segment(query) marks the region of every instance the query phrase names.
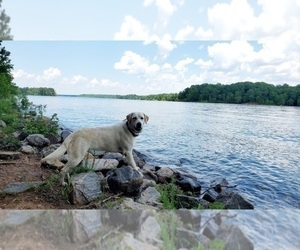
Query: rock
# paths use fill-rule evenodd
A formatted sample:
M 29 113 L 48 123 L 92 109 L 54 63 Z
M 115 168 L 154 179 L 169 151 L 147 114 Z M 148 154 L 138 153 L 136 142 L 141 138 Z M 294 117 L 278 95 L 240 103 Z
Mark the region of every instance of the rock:
M 63 129 L 60 135 L 60 142 L 62 143 L 72 132 L 72 131 L 68 129 L 64 129 L 64 131 Z
M 17 138 L 21 141 L 25 140 L 28 136 L 28 134 L 22 131 L 23 132 L 15 132 L 16 138 Z
M 30 189 L 39 187 L 40 186 L 44 184 L 46 182 L 41 181 L 37 181 L 35 182 L 21 182 L 11 183 L 6 186 L 2 191 L 3 193 L 8 194 L 14 194 L 24 192 Z
M 138 211 L 145 210 L 151 210 L 155 209 L 154 207 L 147 205 L 132 201 L 134 200 L 130 198 L 125 198 L 120 205 L 120 209 L 127 210 L 140 210 Z
M 122 192 L 126 194 L 132 194 L 137 192 L 141 186 L 143 182 L 143 176 L 136 170 L 135 170 L 129 166 L 123 166 L 123 167 L 113 170 L 112 171 L 108 173 L 107 182 L 109 187 L 111 191 L 116 192 Z
M 171 182 L 171 178 L 174 176 L 174 171 L 168 167 L 161 167 L 156 173 L 158 177 L 159 182 L 163 183 L 170 182 Z
M 34 148 L 32 146 L 28 145 L 24 145 L 22 146 L 20 151 L 25 154 L 35 154 L 36 152 Z
M 73 204 L 78 205 L 82 205 L 87 204 L 94 200 L 99 196 L 102 191 L 101 192 L 100 180 L 99 176 L 95 173 L 93 172 L 89 172 L 87 173 L 82 173 L 78 175 L 76 175 L 72 181 L 72 187 L 71 200 Z
M 139 168 L 142 168 L 146 163 L 147 156 L 139 152 L 134 149 L 133 150 L 133 156 L 136 163 Z
M 206 225 L 203 231 L 203 235 L 210 239 L 211 240 L 215 239 L 216 236 L 219 228 L 219 225 L 214 222 L 213 220 L 209 220 Z
M 218 230 L 216 233 L 216 239 L 223 240 L 225 245 L 224 249 L 236 249 L 251 250 L 255 249 L 253 244 L 244 234 L 238 226 L 230 224 L 232 225 L 222 225 Z
M 25 139 L 28 143 L 29 145 L 34 146 L 40 148 L 42 148 L 46 146 L 50 145 L 50 143 L 49 139 L 45 138 L 42 134 L 32 134 L 30 135 Z
M 94 171 L 102 171 L 104 170 L 106 172 L 113 169 L 116 169 L 119 164 L 119 162 L 117 160 L 113 159 L 97 159 L 93 160 L 88 160 L 88 166 L 93 166 Z
M 142 203 L 143 204 L 149 204 L 147 205 L 157 206 L 158 202 L 159 204 L 160 194 L 155 187 L 148 187 L 148 188 L 144 190 L 141 194 L 140 199 L 139 197 L 138 202 Z
M 10 210 L 5 214 L 5 218 L 3 220 L 3 215 L 2 217 L 0 213 L 1 221 L 1 227 L 4 226 L 19 226 L 23 224 L 29 220 L 43 213 L 45 213 L 45 211 L 41 210 Z
M 128 249 L 135 250 L 147 249 L 148 250 L 158 250 L 162 248 L 157 247 L 147 243 L 141 241 L 134 238 L 133 234 L 129 233 L 130 232 L 126 232 L 122 234 L 123 237 L 119 240 L 117 249 L 124 250 Z
M 61 144 L 50 144 L 52 145 L 43 148 L 40 152 L 40 153 L 43 158 L 45 157 L 56 150 Z
M 137 234 L 137 238 L 144 242 L 150 243 L 154 245 L 155 244 L 157 243 L 157 239 L 159 239 L 161 235 L 161 227 L 157 220 L 154 216 L 148 216 L 141 224 L 139 232 Z
M 202 199 L 207 201 L 210 202 L 215 202 L 217 198 L 218 194 L 214 189 L 210 189 L 206 191 L 202 198 Z
M 254 209 L 254 207 L 250 202 L 245 199 L 239 194 L 235 192 L 232 191 L 230 192 L 225 191 L 225 192 L 220 193 L 217 197 L 215 201 L 224 203 L 225 209 Z
M 196 194 L 200 194 L 201 192 L 201 185 L 199 181 L 194 177 L 192 176 L 184 175 L 180 174 L 180 177 L 176 179 L 175 184 L 179 186 L 184 192 L 191 192 Z
M 179 195 L 178 194 L 177 199 L 180 204 L 182 208 L 191 209 L 196 209 L 198 207 L 199 201 L 198 203 L 198 198 L 191 196 L 183 195 Z
M 19 152 L 3 151 L 0 151 L 0 159 L 6 160 L 10 160 L 19 159 L 21 155 L 21 153 Z
M 7 126 L 5 122 L 2 120 L 0 120 L 0 127 L 6 127 Z
M 86 243 L 98 234 L 100 229 L 102 225 L 101 216 L 101 211 L 97 210 L 72 210 L 71 212 L 73 216 L 72 231 L 72 238 L 73 242 L 78 243 Z
M 211 183 L 211 188 L 212 186 L 217 193 L 221 193 L 221 192 L 226 190 L 229 184 L 227 180 L 224 178 L 218 178 L 220 179 L 213 180 Z
M 113 153 L 107 152 L 103 155 L 102 159 L 114 159 L 118 161 L 122 161 L 124 157 L 123 156 L 121 153 Z
M 51 134 L 49 134 L 49 136 L 48 134 L 46 138 L 49 139 L 51 145 L 52 144 L 56 144 L 60 141 L 59 140 L 55 135 Z

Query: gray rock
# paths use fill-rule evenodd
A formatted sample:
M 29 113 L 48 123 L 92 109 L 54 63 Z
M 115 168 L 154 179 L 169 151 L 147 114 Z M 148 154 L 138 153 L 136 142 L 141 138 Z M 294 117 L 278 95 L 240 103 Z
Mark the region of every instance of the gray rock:
M 40 152 L 41 156 L 44 157 L 45 157 L 56 150 L 61 144 L 50 144 L 52 145 L 43 148 Z
M 218 230 L 216 233 L 216 239 L 220 239 L 220 240 L 224 241 L 225 247 L 226 250 L 233 249 L 253 250 L 254 246 L 252 242 L 247 238 L 238 226 L 234 225 L 222 225 Z
M 22 146 L 20 151 L 25 154 L 35 154 L 36 152 L 34 148 L 32 146 L 28 145 L 24 145 Z
M 21 182 L 11 183 L 6 186 L 2 191 L 3 193 L 8 194 L 14 194 L 24 192 L 30 189 L 39 187 L 40 186 L 44 184 L 46 182 L 41 181 L 37 181 L 35 182 Z
M 202 199 L 207 201 L 210 202 L 215 202 L 218 196 L 218 194 L 214 189 L 210 189 L 208 190 L 207 190 L 203 196 L 203 198 Z
M 138 211 L 147 210 L 154 210 L 155 208 L 151 206 L 143 204 L 133 201 L 133 199 L 129 198 L 125 198 L 120 205 L 120 209 L 127 210 L 140 210 Z
M 78 205 L 82 205 L 87 204 L 94 200 L 99 196 L 102 191 L 101 192 L 100 180 L 99 176 L 96 173 L 92 172 L 87 172 L 89 173 L 82 173 L 74 177 L 74 178 L 71 183 L 72 183 L 72 189 L 71 200 L 73 204 Z
M 50 143 L 49 139 L 45 138 L 44 135 L 40 134 L 32 134 L 27 137 L 26 138 L 25 140 L 27 141 L 29 145 L 34 146 L 40 148 L 42 148 L 46 146 L 50 145 Z
M 216 192 L 221 193 L 221 192 L 226 190 L 229 184 L 227 180 L 224 178 L 219 178 L 217 179 L 212 181 L 211 183 L 211 187 L 213 187 Z
M 160 194 L 155 187 L 148 187 L 148 188 L 144 190 L 141 194 L 140 199 L 139 197 L 138 202 L 143 203 L 141 204 L 146 204 L 156 206 L 158 203 L 161 195 Z
M 149 216 L 141 223 L 139 232 L 137 234 L 137 238 L 145 242 L 153 244 L 157 243 L 157 240 L 160 239 L 161 233 L 161 227 L 156 218 L 154 217 L 156 216 Z
M 39 210 L 19 210 L 21 211 L 15 210 L 10 210 L 12 211 L 5 212 L 5 214 L 4 219 L 1 215 L 1 210 L 0 213 L 0 217 L 2 217 L 1 222 L 1 226 L 17 226 L 21 225 L 31 219 L 43 213 L 45 213 L 45 211 Z
M 19 152 L 4 151 L 0 151 L 0 159 L 7 160 L 19 159 L 21 155 L 21 153 Z
M 61 142 L 63 142 L 72 132 L 72 131 L 68 129 L 64 129 L 61 133 L 60 138 L 61 136 L 60 141 Z
M 119 164 L 119 162 L 115 159 L 99 159 L 91 160 L 91 159 L 87 161 L 88 166 L 93 166 L 94 171 L 100 171 L 104 170 L 108 171 L 109 170 L 116 169 Z
M 176 178 L 175 184 L 179 186 L 184 192 L 191 192 L 196 194 L 200 194 L 201 192 L 201 185 L 199 181 L 195 177 L 187 175 L 180 174 L 179 178 Z
M 174 172 L 171 168 L 167 167 L 161 167 L 156 173 L 158 177 L 159 181 L 159 182 L 163 183 L 170 182 L 172 177 L 174 176 Z
M 220 202 L 224 203 L 225 207 L 223 208 L 228 209 L 254 209 L 254 206 L 248 201 L 239 194 L 235 192 L 230 192 L 226 191 L 219 194 L 216 199 L 216 202 Z
M 123 156 L 121 153 L 112 153 L 108 152 L 104 154 L 102 158 L 103 159 L 114 159 L 119 161 L 123 160 L 124 157 Z
M 139 250 L 143 249 L 152 250 L 158 250 L 162 248 L 154 246 L 151 244 L 149 244 L 136 239 L 135 238 L 132 233 L 126 232 L 122 234 L 122 237 L 115 245 L 116 248 L 111 248 L 113 249 L 126 250 L 126 249 Z
M 107 182 L 109 187 L 111 191 L 116 192 L 122 192 L 126 194 L 131 194 L 137 192 L 141 186 L 143 182 L 143 176 L 136 170 L 135 170 L 129 166 L 123 166 L 123 167 L 113 170 L 112 171 L 108 173 Z
M 6 127 L 7 126 L 5 122 L 2 120 L 0 120 L 0 127 Z
M 86 243 L 98 234 L 100 229 L 102 225 L 101 215 L 101 211 L 97 210 L 74 210 L 76 211 L 71 211 L 73 216 L 72 231 L 72 238 L 73 242 L 78 243 Z

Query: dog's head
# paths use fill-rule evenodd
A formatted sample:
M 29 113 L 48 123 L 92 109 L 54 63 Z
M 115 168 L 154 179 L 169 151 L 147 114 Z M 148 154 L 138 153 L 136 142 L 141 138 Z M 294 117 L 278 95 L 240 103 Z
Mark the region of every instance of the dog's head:
M 132 113 L 131 113 L 126 116 L 127 124 L 128 128 L 132 134 L 136 136 L 140 133 L 142 132 L 143 126 L 143 125 L 148 123 L 149 117 L 143 113 L 139 112 L 134 112 Z

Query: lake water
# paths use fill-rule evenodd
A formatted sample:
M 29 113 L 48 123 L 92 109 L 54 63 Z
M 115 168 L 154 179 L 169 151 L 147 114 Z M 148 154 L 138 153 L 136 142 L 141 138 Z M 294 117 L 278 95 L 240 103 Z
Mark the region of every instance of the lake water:
M 93 127 L 117 123 L 124 119 L 129 112 L 140 111 L 148 115 L 150 119 L 143 132 L 137 139 L 135 148 L 149 157 L 149 163 L 176 168 L 195 175 L 199 178 L 202 183 L 203 189 L 209 186 L 210 181 L 219 177 L 225 177 L 231 185 L 237 185 L 237 190 L 257 208 L 275 209 L 280 208 L 300 208 L 300 107 L 294 107 L 218 104 L 167 102 L 126 100 L 58 96 L 53 97 L 29 96 L 29 100 L 37 104 L 47 104 L 46 116 L 57 112 L 60 121 L 63 125 L 74 130 L 83 127 Z

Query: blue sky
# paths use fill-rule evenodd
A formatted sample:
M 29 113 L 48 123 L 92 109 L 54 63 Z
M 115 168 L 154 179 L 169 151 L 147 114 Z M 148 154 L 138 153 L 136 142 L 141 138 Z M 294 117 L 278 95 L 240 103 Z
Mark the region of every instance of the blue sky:
M 47 86 L 55 88 L 58 94 L 98 93 L 103 94 L 148 94 L 178 92 L 191 85 L 205 82 L 226 84 L 239 81 L 264 81 L 275 84 L 287 83 L 291 85 L 300 84 L 300 30 L 298 22 L 300 9 L 300 0 L 225 0 L 221 1 L 177 0 L 132 0 L 128 1 L 114 0 L 109 1 L 91 0 L 54 0 L 50 1 L 26 0 L 26 4 L 21 0 L 3 0 L 3 7 L 11 18 L 11 32 L 15 40 L 3 43 L 11 53 L 11 58 L 14 65 L 14 76 L 16 84 L 21 87 Z

